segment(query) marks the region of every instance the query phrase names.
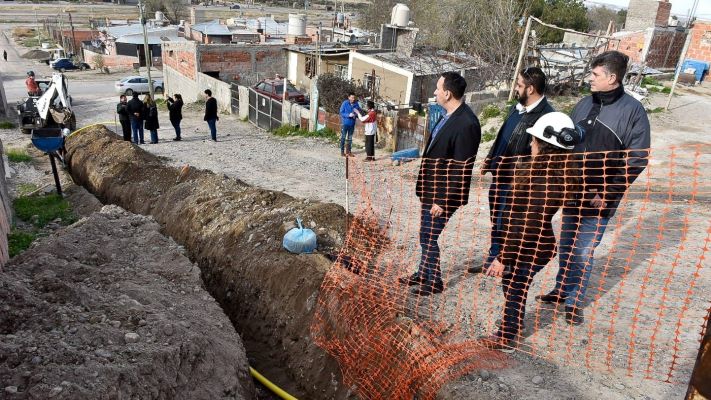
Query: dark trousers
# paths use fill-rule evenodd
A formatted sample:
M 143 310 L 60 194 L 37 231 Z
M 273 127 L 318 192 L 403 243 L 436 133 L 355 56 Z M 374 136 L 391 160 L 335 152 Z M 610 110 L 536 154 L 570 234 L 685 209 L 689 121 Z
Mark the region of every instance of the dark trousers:
M 440 250 L 438 244 L 438 239 L 445 227 L 452 213 L 445 212 L 441 217 L 434 217 L 430 214 L 431 204 L 421 204 L 421 216 L 419 238 L 422 253 L 421 257 L 421 261 L 418 268 L 417 275 L 425 282 L 441 282 L 440 257 Z
M 208 125 L 210 130 L 211 138 L 214 141 L 216 141 L 216 119 L 210 119 L 206 121 Z
M 365 135 L 365 142 L 366 156 L 371 158 L 374 157 L 375 151 L 375 135 Z
M 490 238 L 491 242 L 486 263 L 488 265 L 500 254 L 506 232 L 504 231 L 503 220 L 503 215 L 508 206 L 508 200 L 510 196 L 511 188 L 511 184 L 507 182 L 499 182 L 495 176 L 489 190 L 489 203 L 491 226 Z
M 158 143 L 159 139 L 158 138 L 158 131 L 155 129 L 150 129 L 149 131 L 150 133 L 151 143 L 156 144 L 154 143 Z
M 181 138 L 181 131 L 180 124 L 180 120 L 172 120 L 170 121 L 175 130 L 176 138 L 179 139 Z
M 513 273 L 504 274 L 502 278 L 502 288 L 505 297 L 505 301 L 503 321 L 500 330 L 503 335 L 506 339 L 515 339 L 523 327 L 523 323 L 525 316 L 525 309 L 529 289 L 534 277 L 539 271 L 543 269 L 543 266 L 533 266 L 524 268 L 514 268 Z
M 122 130 L 123 140 L 126 141 L 131 141 L 131 125 L 130 120 L 126 119 L 121 119 L 120 122 Z

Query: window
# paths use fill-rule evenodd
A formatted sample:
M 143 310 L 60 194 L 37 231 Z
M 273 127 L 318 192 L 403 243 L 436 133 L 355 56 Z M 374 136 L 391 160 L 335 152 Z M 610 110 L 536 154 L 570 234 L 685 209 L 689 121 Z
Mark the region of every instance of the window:
M 263 83 L 261 83 L 257 85 L 257 89 L 261 90 L 265 90 L 265 88 L 266 84 L 262 82 Z
M 370 94 L 378 95 L 379 93 L 381 77 L 379 77 L 376 75 L 368 73 L 365 73 L 363 79 L 363 86 L 367 89 Z
M 347 80 L 348 70 L 348 66 L 346 65 L 336 64 L 332 67 L 334 67 L 334 74 L 344 80 Z
M 140 78 L 140 83 L 144 83 L 147 84 L 148 82 L 147 78 Z
M 134 78 L 129 80 L 129 83 L 140 83 L 141 81 L 141 79 L 139 78 Z M 147 81 L 146 82 L 147 84 Z

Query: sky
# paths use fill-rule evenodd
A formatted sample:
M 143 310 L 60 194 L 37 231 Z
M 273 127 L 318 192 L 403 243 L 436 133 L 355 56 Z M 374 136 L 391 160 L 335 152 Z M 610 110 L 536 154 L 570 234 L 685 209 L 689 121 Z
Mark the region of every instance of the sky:
M 685 16 L 694 3 L 694 0 L 670 0 L 672 4 L 672 14 Z M 699 0 L 699 3 L 697 11 L 697 18 L 707 19 L 711 20 L 711 0 Z M 585 0 L 585 3 L 594 4 L 599 4 L 603 5 L 607 4 L 626 8 L 629 4 L 629 0 Z

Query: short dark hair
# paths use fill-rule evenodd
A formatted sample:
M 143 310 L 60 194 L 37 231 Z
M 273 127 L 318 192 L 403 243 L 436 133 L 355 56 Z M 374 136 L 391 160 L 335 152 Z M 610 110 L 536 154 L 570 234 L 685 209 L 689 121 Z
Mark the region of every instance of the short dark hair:
M 367 108 L 369 109 L 373 109 L 375 108 L 375 104 L 374 101 L 370 100 L 368 100 L 366 104 Z
M 355 96 L 355 93 L 351 91 L 349 92 L 348 93 L 347 97 L 348 97 L 352 96 L 350 95 Z
M 443 86 L 445 90 L 450 91 L 455 99 L 458 100 L 462 98 L 465 92 L 467 85 L 466 81 L 459 73 L 455 72 L 445 72 L 440 75 L 444 80 Z
M 137 92 L 133 92 L 132 98 L 136 98 L 136 100 L 139 96 L 139 93 Z
M 121 94 L 120 96 L 120 100 L 123 99 L 127 98 L 125 94 Z
M 181 95 L 176 93 L 175 95 L 174 93 L 174 97 L 177 99 L 182 100 L 182 96 Z
M 534 88 L 537 93 L 541 95 L 545 93 L 547 79 L 545 74 L 540 68 L 536 67 L 528 67 L 519 72 L 525 84 Z
M 626 55 L 618 51 L 610 50 L 612 51 L 607 51 L 600 54 L 593 59 L 591 63 L 591 68 L 595 68 L 601 66 L 605 68 L 610 74 L 615 74 L 617 82 L 621 84 L 627 71 L 629 57 Z
M 207 95 L 211 97 L 212 95 L 212 91 L 209 89 L 207 89 L 203 92 Z

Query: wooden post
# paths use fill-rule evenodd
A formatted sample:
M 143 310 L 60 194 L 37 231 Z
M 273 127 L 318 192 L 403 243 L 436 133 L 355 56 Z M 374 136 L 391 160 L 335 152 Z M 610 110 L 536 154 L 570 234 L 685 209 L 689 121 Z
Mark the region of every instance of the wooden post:
M 522 66 L 523 59 L 527 50 L 528 40 L 532 23 L 531 15 L 527 19 L 525 31 L 517 62 L 513 75 L 512 80 L 508 101 L 512 100 L 514 95 L 516 83 L 518 76 L 518 74 Z

